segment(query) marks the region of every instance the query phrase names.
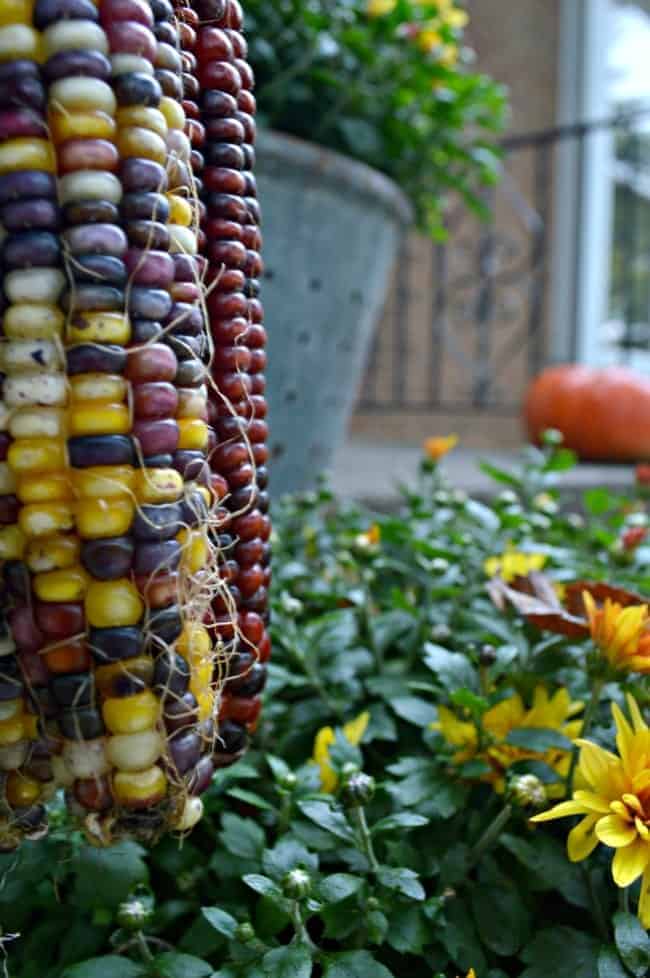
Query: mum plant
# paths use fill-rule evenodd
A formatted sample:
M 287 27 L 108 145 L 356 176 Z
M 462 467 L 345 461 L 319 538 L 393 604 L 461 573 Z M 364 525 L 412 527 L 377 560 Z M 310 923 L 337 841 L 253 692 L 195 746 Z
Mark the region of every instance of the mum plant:
M 505 89 L 486 76 L 472 70 L 473 52 L 463 42 L 468 13 L 452 0 L 346 0 L 340 3 L 321 0 L 251 0 L 246 9 L 250 41 L 249 57 L 256 73 L 259 120 L 264 124 L 346 154 L 386 173 L 399 184 L 414 205 L 420 226 L 429 231 L 440 227 L 442 198 L 450 191 L 460 193 L 473 207 L 481 207 L 480 188 L 494 181 L 500 160 L 495 138 L 505 119 Z
M 632 485 L 624 497 L 593 488 L 580 499 L 555 486 L 574 458 L 551 437 L 541 449 L 528 449 L 517 471 L 484 466 L 502 487 L 490 502 L 469 498 L 446 483 L 440 461 L 454 440 L 430 439 L 417 488 L 405 490 L 400 512 L 382 515 L 337 503 L 327 490 L 281 502 L 275 513 L 274 657 L 269 674 L 270 694 L 252 752 L 239 765 L 218 773 L 206 799 L 206 818 L 182 845 L 168 837 L 149 851 L 127 841 L 111 851 L 95 850 L 70 833 L 64 809 L 53 805 L 51 836 L 1 858 L 0 908 L 7 973 L 14 978 L 470 978 L 642 978 L 650 969 L 648 882 L 650 859 L 649 609 L 641 596 L 650 591 L 646 489 Z

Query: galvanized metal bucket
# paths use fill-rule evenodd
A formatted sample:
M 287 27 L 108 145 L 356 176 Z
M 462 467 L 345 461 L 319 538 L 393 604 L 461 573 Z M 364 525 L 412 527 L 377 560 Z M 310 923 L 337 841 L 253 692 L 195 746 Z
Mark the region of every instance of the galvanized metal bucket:
M 262 207 L 265 269 L 262 290 L 268 333 L 268 396 L 271 433 L 271 479 L 274 494 L 309 488 L 330 464 L 334 450 L 344 435 L 362 377 L 372 333 L 382 309 L 402 229 L 412 220 L 411 208 L 398 187 L 379 172 L 333 152 L 276 132 L 258 131 L 256 177 Z

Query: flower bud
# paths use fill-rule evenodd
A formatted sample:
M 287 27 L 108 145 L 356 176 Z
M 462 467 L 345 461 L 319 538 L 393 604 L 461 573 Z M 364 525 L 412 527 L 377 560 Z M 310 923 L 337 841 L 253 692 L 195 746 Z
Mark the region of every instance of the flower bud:
M 297 787 L 297 777 L 293 771 L 288 771 L 277 778 L 278 787 L 287 792 L 292 792 Z
M 480 648 L 479 659 L 479 664 L 482 666 L 492 666 L 497 660 L 497 652 L 494 646 L 490 644 L 485 644 Z
M 249 943 L 255 939 L 255 932 L 253 926 L 248 922 L 243 922 L 238 925 L 234 935 L 236 940 L 244 944 Z
M 449 640 L 452 636 L 452 632 L 448 625 L 440 623 L 433 626 L 431 634 L 431 637 L 434 642 L 444 642 Z
M 542 433 L 541 440 L 543 445 L 550 447 L 558 447 L 562 445 L 564 441 L 564 437 L 561 431 L 553 428 L 549 428 Z
M 542 808 L 547 802 L 547 794 L 545 786 L 537 776 L 532 774 L 525 774 L 513 777 L 509 785 L 510 792 L 512 799 L 522 807 L 530 807 L 536 809 Z
M 119 926 L 125 930 L 132 931 L 140 931 L 150 922 L 153 917 L 153 907 L 150 902 L 146 902 L 139 898 L 131 898 L 119 904 L 116 915 L 116 920 Z
M 373 798 L 375 791 L 375 781 L 373 777 L 363 772 L 359 771 L 347 777 L 344 781 L 342 791 L 342 797 L 345 804 L 350 807 L 358 807 L 369 803 Z
M 310 875 L 303 869 L 297 868 L 286 873 L 282 880 L 282 887 L 285 897 L 294 900 L 301 900 L 306 898 L 310 895 L 312 887 L 312 883 Z

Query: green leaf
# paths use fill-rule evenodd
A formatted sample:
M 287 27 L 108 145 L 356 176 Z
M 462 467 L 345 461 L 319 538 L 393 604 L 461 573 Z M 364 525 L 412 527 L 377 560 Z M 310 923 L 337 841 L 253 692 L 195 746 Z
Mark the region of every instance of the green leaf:
M 193 955 L 186 954 L 173 951 L 168 951 L 156 956 L 155 961 L 156 972 L 159 978 L 204 978 L 213 974 L 213 968 L 209 963 Z
M 379 834 L 396 830 L 416 828 L 421 827 L 429 823 L 429 819 L 421 815 L 410 812 L 400 812 L 385 817 L 376 822 L 371 828 L 372 834 Z
M 247 874 L 242 877 L 244 883 L 252 889 L 259 893 L 272 898 L 277 899 L 282 897 L 282 892 L 278 886 L 272 880 L 265 876 L 260 874 Z
M 483 472 L 491 477 L 495 481 L 501 484 L 507 485 L 519 490 L 521 486 L 521 480 L 512 473 L 483 460 L 479 461 L 479 469 Z
M 282 758 L 270 754 L 266 756 L 266 760 L 275 778 L 279 780 L 285 777 L 291 770 L 289 766 Z
M 253 820 L 240 817 L 231 813 L 225 813 L 222 818 L 222 829 L 220 836 L 226 849 L 234 855 L 246 859 L 260 859 L 265 847 L 266 839 L 263 829 Z
M 394 890 L 406 896 L 418 901 L 424 900 L 426 896 L 425 890 L 419 881 L 418 874 L 414 871 L 405 867 L 397 868 L 381 866 L 377 874 L 378 881 L 384 886 L 390 890 Z
M 506 738 L 506 743 L 532 751 L 543 753 L 548 750 L 555 749 L 569 751 L 573 749 L 572 741 L 555 729 L 536 727 L 521 727 L 511 730 Z
M 275 811 L 275 807 L 268 802 L 258 794 L 238 787 L 233 787 L 226 792 L 227 795 L 259 809 L 270 811 Z
M 279 880 L 289 871 L 295 868 L 301 868 L 313 871 L 318 869 L 318 856 L 307 849 L 300 841 L 289 835 L 284 835 L 273 848 L 265 851 L 262 860 L 262 865 L 266 874 L 275 880 Z
M 630 978 L 630 972 L 625 968 L 620 959 L 615 947 L 610 946 L 601 948 L 598 959 L 598 978 Z
M 424 946 L 433 940 L 431 929 L 419 906 L 398 906 L 391 911 L 390 922 L 386 937 L 389 944 L 397 951 L 402 953 L 421 954 Z
M 318 887 L 318 896 L 326 903 L 335 903 L 346 899 L 360 889 L 363 884 L 363 880 L 359 877 L 343 873 L 337 873 L 324 878 L 320 883 Z
M 234 938 L 237 927 L 237 920 L 228 913 L 220 908 L 216 907 L 204 907 L 200 910 L 203 916 L 213 928 L 228 939 Z
M 426 727 L 437 720 L 437 711 L 435 707 L 427 701 L 415 696 L 398 696 L 388 701 L 388 704 L 397 715 L 408 722 L 421 727 Z
M 75 874 L 74 895 L 74 903 L 86 910 L 98 907 L 114 908 L 125 899 L 136 885 L 148 882 L 148 870 L 143 858 L 145 851 L 141 846 L 131 841 L 122 841 L 106 850 L 83 845 L 72 861 L 72 869 Z
M 585 491 L 583 495 L 583 499 L 585 507 L 590 514 L 596 516 L 602 515 L 614 506 L 615 500 L 611 493 L 606 488 L 593 488 Z
M 594 937 L 569 927 L 560 926 L 540 930 L 529 944 L 525 948 L 521 956 L 523 960 L 528 966 L 519 978 L 547 978 L 551 975 L 555 978 L 594 978 L 598 965 L 599 943 Z
M 346 951 L 336 954 L 330 955 L 325 962 L 323 970 L 323 978 L 394 978 L 393 973 L 375 959 L 369 951 Z
M 625 965 L 636 978 L 641 978 L 647 973 L 650 966 L 650 938 L 637 918 L 629 913 L 618 912 L 614 915 L 615 941 L 620 957 Z
M 355 839 L 354 834 L 344 815 L 340 812 L 333 809 L 329 802 L 312 800 L 302 800 L 298 806 L 305 816 L 315 823 L 322 829 L 344 841 L 354 843 Z
M 310 978 L 312 970 L 312 957 L 308 948 L 303 945 L 291 945 L 269 951 L 263 958 L 263 973 L 270 978 Z
M 500 956 L 513 957 L 528 938 L 530 929 L 530 920 L 523 901 L 513 888 L 495 887 L 474 883 L 470 891 L 472 909 L 478 932 L 484 944 L 492 951 Z
M 132 961 L 124 957 L 116 955 L 108 955 L 91 959 L 71 966 L 61 974 L 61 978 L 140 978 L 146 974 L 146 970 L 143 965 Z
M 452 652 L 441 646 L 428 642 L 424 645 L 424 661 L 426 666 L 435 673 L 439 681 L 449 692 L 453 692 L 459 688 L 476 689 L 478 688 L 476 671 L 466 657 L 461 652 Z

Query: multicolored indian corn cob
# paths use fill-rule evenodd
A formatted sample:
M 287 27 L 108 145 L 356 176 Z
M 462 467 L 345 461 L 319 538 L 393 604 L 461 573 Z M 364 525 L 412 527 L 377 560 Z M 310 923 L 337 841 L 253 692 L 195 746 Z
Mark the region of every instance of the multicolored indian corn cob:
M 253 176 L 254 105 L 237 0 L 202 0 L 193 7 L 152 0 L 0 0 L 0 267 L 3 309 L 0 493 L 0 557 L 4 571 L 5 622 L 0 623 L 0 847 L 9 848 L 45 829 L 45 800 L 60 786 L 90 840 L 103 845 L 126 834 L 150 841 L 167 829 L 185 832 L 197 822 L 213 770 L 239 757 L 258 716 L 268 654 L 269 519 L 265 467 L 264 336 L 258 292 L 260 238 Z

